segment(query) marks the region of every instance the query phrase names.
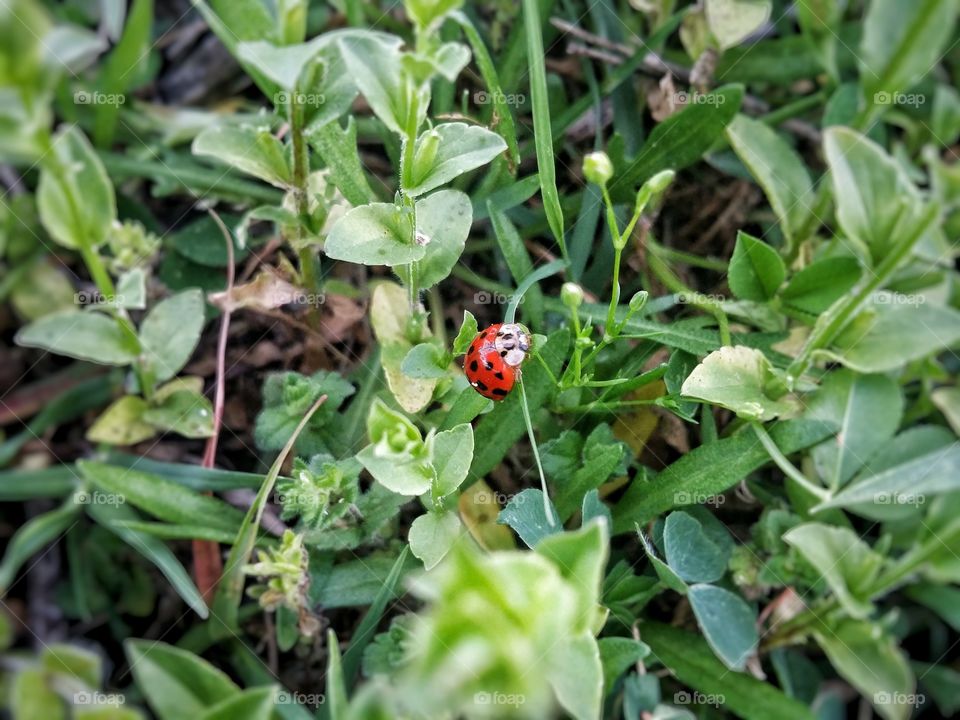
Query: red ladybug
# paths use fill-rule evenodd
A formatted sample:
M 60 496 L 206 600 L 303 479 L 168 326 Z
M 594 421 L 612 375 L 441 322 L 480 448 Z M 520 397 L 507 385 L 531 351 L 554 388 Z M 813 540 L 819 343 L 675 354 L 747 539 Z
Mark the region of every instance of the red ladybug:
M 497 323 L 480 332 L 473 341 L 465 356 L 464 363 L 464 371 L 471 385 L 483 396 L 496 401 L 504 399 L 513 388 L 530 346 L 529 334 L 522 325 Z

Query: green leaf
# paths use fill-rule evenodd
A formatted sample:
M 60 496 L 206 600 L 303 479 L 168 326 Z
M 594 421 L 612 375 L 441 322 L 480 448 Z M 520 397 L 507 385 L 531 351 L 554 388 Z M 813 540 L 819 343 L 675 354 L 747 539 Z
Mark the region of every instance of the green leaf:
M 506 149 L 506 144 L 500 136 L 484 128 L 459 122 L 451 122 L 437 125 L 420 135 L 416 142 L 415 151 L 416 155 L 414 185 L 404 189 L 407 194 L 414 197 L 430 191 L 447 183 L 464 173 L 487 164 Z
M 275 685 L 246 689 L 210 707 L 204 712 L 198 716 L 198 720 L 230 720 L 241 717 L 245 720 L 271 720 L 274 716 L 278 693 Z
M 604 695 L 608 694 L 616 681 L 628 668 L 647 657 L 651 652 L 649 647 L 644 643 L 632 638 L 613 636 L 600 638 L 598 641 L 604 678 Z
M 121 308 L 132 310 L 142 310 L 146 308 L 146 271 L 142 268 L 134 268 L 125 272 L 118 278 L 116 290 L 116 305 Z
M 845 296 L 860 279 L 862 271 L 859 263 L 854 257 L 838 257 L 819 260 L 814 262 L 795 274 L 781 291 L 780 296 L 786 306 L 815 316 L 823 313 L 840 298 Z
M 938 66 L 956 20 L 958 4 L 955 0 L 918 0 L 912 3 L 872 2 L 866 14 L 859 56 L 861 63 L 861 84 L 868 102 L 881 105 L 890 103 L 890 95 L 906 90 Z
M 327 630 L 328 659 L 326 676 L 327 680 L 326 688 L 329 699 L 329 717 L 333 720 L 340 720 L 345 717 L 348 710 L 347 688 L 343 671 L 342 658 L 336 635 L 332 629 Z
M 0 567 L 0 592 L 6 593 L 15 579 L 19 569 L 27 560 L 47 545 L 53 542 L 75 525 L 81 507 L 70 498 L 60 507 L 35 516 L 28 520 L 13 534 L 6 547 Z
M 189 574 L 166 544 L 152 536 L 118 524 L 123 521 L 134 521 L 140 519 L 134 511 L 123 504 L 92 503 L 85 505 L 86 512 L 98 523 L 108 529 L 155 565 L 185 602 L 202 618 L 208 618 L 209 611 L 200 593 L 191 579 Z
M 352 560 L 335 565 L 328 576 L 315 590 L 311 587 L 311 593 L 316 592 L 316 601 L 325 608 L 351 607 L 371 604 L 381 595 L 385 583 L 397 570 L 397 565 L 405 558 L 399 573 L 401 581 L 407 573 L 418 565 L 416 561 L 408 555 L 406 546 L 398 557 L 388 556 L 372 556 L 357 560 Z
M 601 717 L 604 679 L 600 654 L 597 642 L 591 633 L 585 631 L 580 635 L 562 639 L 551 651 L 548 658 L 548 677 L 561 706 L 576 720 L 597 720 Z
M 462 423 L 450 429 L 435 433 L 427 442 L 427 447 L 436 476 L 435 492 L 442 498 L 456 491 L 467 477 L 474 453 L 474 435 L 472 426 L 468 423 Z
M 748 720 L 769 720 L 774 717 L 783 720 L 813 720 L 815 715 L 805 704 L 789 697 L 769 683 L 759 680 L 747 673 L 732 673 L 716 658 L 703 638 L 694 633 L 659 623 L 644 622 L 639 625 L 640 636 L 650 647 L 654 655 L 680 682 L 705 694 L 724 697 L 724 710 Z
M 522 0 L 523 22 L 526 33 L 526 45 L 534 128 L 534 135 L 538 172 L 546 217 L 551 230 L 559 245 L 564 249 L 564 220 L 556 180 L 555 154 L 553 148 L 549 101 L 547 86 L 542 30 L 542 25 L 538 0 Z
M 768 21 L 771 11 L 771 0 L 706 0 L 705 7 L 707 23 L 712 34 L 718 42 L 721 51 L 739 44 Z
M 637 477 L 613 509 L 615 533 L 632 532 L 636 523 L 645 523 L 666 511 L 678 506 L 702 503 L 713 496 L 724 492 L 770 461 L 769 456 L 751 432 L 742 432 L 696 448 L 667 467 L 648 483 Z M 816 444 L 835 432 L 835 426 L 825 422 L 799 419 L 775 424 L 770 431 L 770 435 L 784 454 L 789 455 Z
M 419 430 L 403 415 L 390 409 L 379 398 L 371 404 L 367 422 L 370 444 L 357 453 L 356 458 L 373 477 L 386 488 L 401 495 L 417 496 L 429 491 L 435 480 L 435 473 L 431 465 Z
M 679 511 L 670 514 L 665 521 L 663 532 L 664 551 L 668 565 L 686 582 L 712 582 L 718 580 L 725 573 L 730 554 L 730 548 L 717 544 L 705 533 L 704 529 L 696 519 L 685 512 Z
M 859 373 L 881 373 L 898 369 L 907 363 L 953 347 L 960 341 L 960 312 L 949 307 L 940 307 L 931 303 L 897 304 L 897 297 L 878 292 L 874 304 L 860 315 L 867 328 L 855 321 L 846 327 L 836 339 L 831 350 L 819 351 L 817 355 L 834 360 Z
M 40 657 L 40 664 L 52 674 L 74 678 L 88 688 L 99 688 L 103 678 L 103 660 L 97 653 L 91 650 L 72 645 L 61 643 L 52 643 L 45 645 Z
M 162 382 L 175 376 L 190 358 L 199 341 L 205 320 L 204 310 L 205 306 L 202 292 L 197 289 L 184 291 L 162 301 L 153 307 L 141 324 L 139 333 L 143 351 L 142 360 L 152 371 L 156 380 Z
M 699 625 L 710 646 L 725 665 L 733 670 L 743 670 L 750 657 L 756 653 L 759 638 L 756 627 L 756 614 L 740 596 L 725 589 L 711 585 L 699 584 L 690 587 L 688 593 L 690 603 Z
M 807 401 L 807 417 L 836 423 L 838 430 L 836 437 L 815 447 L 812 454 L 818 473 L 826 485 L 835 491 L 843 485 L 881 448 L 894 436 L 903 413 L 904 401 L 898 384 L 889 377 L 881 375 L 859 375 L 846 369 L 828 374 L 819 390 Z
M 824 579 L 848 614 L 853 617 L 863 619 L 868 617 L 873 608 L 869 598 L 869 592 L 883 564 L 883 558 L 871 550 L 852 529 L 811 522 L 793 528 L 783 535 L 784 541 L 796 548 L 800 553 Z
M 960 487 L 960 445 L 954 444 L 948 447 L 938 449 L 863 478 L 858 478 L 838 494 L 814 509 L 819 510 L 833 507 L 852 508 L 859 504 L 879 504 L 883 505 L 922 504 L 928 495 L 932 496 L 957 491 Z
M 416 203 L 416 216 L 419 234 L 426 243 L 422 259 L 415 268 L 420 289 L 428 289 L 447 277 L 461 256 L 472 222 L 472 206 L 466 194 L 456 190 L 441 190 Z
M 469 310 L 464 310 L 464 318 L 459 331 L 453 342 L 453 355 L 458 356 L 465 353 L 473 340 L 479 332 L 477 320 Z
M 566 521 L 583 503 L 586 494 L 608 480 L 612 475 L 626 472 L 625 459 L 629 450 L 625 444 L 615 438 L 609 425 L 603 423 L 596 426 L 585 440 L 575 431 L 566 431 L 557 438 L 544 443 L 541 453 L 544 470 L 551 483 L 553 499 L 561 520 Z
M 787 239 L 803 239 L 795 237 L 798 230 L 803 227 L 812 210 L 813 196 L 811 179 L 801 157 L 780 135 L 767 124 L 744 115 L 737 115 L 726 129 L 726 135 L 736 153 L 763 189 L 770 204 L 776 214 Z
M 419 379 L 440 378 L 446 376 L 448 369 L 444 364 L 444 351 L 434 343 L 427 343 L 416 344 L 405 356 L 400 367 L 403 374 L 409 377 Z
M 617 175 L 609 186 L 615 200 L 632 200 L 636 187 L 659 172 L 666 169 L 679 170 L 699 161 L 712 147 L 739 110 L 743 96 L 743 87 L 738 85 L 725 85 L 701 97 L 702 102 L 692 104 L 658 124 L 652 131 L 635 159 L 622 167 L 617 163 Z
M 403 79 L 401 75 L 401 54 L 397 43 L 387 43 L 379 37 L 364 33 L 364 35 L 348 36 L 340 40 L 339 46 L 349 72 L 377 117 L 393 132 L 401 135 L 405 134 L 406 115 Z
M 410 217 L 398 211 L 393 203 L 372 203 L 351 209 L 331 229 L 324 246 L 324 252 L 329 258 L 367 265 L 404 265 L 423 259 L 427 248 L 414 242 L 414 235 Z
M 577 593 L 578 605 L 576 616 L 576 630 L 592 633 L 600 600 L 600 590 L 609 553 L 609 533 L 607 525 L 601 521 L 593 521 L 574 531 L 548 533 L 535 546 L 536 553 L 549 559 L 556 564 L 561 576 L 568 580 Z
M 421 28 L 426 29 L 437 25 L 450 13 L 462 6 L 464 0 L 405 0 L 404 6 L 408 16 Z
M 123 366 L 131 364 L 137 359 L 138 349 L 135 342 L 122 331 L 115 320 L 100 313 L 71 310 L 46 316 L 20 329 L 15 338 L 18 345 L 39 348 L 78 359 L 102 364 Z
M 960 435 L 960 388 L 956 387 L 943 387 L 935 389 L 931 394 L 931 399 L 934 404 L 941 412 L 949 425 L 956 435 Z
M 906 659 L 896 640 L 871 621 L 842 618 L 833 626 L 822 625 L 815 633 L 815 638 L 838 673 L 852 685 L 867 699 L 872 702 L 877 713 L 887 720 L 905 720 L 910 717 L 913 709 L 907 700 L 913 693 L 915 681 Z
M 665 562 L 657 556 L 656 551 L 652 544 L 637 524 L 636 530 L 649 560 L 660 582 L 665 587 L 683 595 L 687 594 L 688 587 L 681 577 Z
M 700 400 L 732 410 L 744 418 L 765 421 L 781 415 L 788 414 L 796 409 L 796 404 L 790 396 L 784 395 L 776 399 L 770 396 L 768 388 L 777 382 L 772 366 L 761 351 L 743 346 L 723 347 L 707 356 L 693 371 L 683 383 L 681 391 L 683 396 Z
M 292 184 L 292 174 L 283 145 L 267 128 L 257 128 L 250 126 L 214 126 L 206 129 L 195 138 L 192 145 L 192 152 L 196 155 L 212 157 L 247 174 L 254 176 L 280 188 L 286 189 Z
M 145 422 L 161 430 L 174 432 L 186 438 L 208 438 L 214 433 L 213 408 L 209 400 L 203 394 L 188 390 L 178 390 L 164 398 L 159 404 L 149 408 L 144 412 L 142 417 Z
M 105 493 L 116 495 L 121 503 L 128 502 L 162 520 L 176 524 L 205 524 L 235 533 L 243 518 L 241 511 L 216 498 L 198 493 L 159 476 L 93 461 L 79 461 L 77 465 L 82 477 Z
M 461 522 L 458 515 L 454 512 L 429 512 L 416 518 L 411 525 L 408 534 L 408 538 L 411 552 L 418 558 L 423 561 L 425 569 L 430 570 L 440 562 L 450 549 L 461 533 Z
M 177 253 L 194 262 L 209 268 L 225 268 L 228 263 L 226 243 L 223 234 L 215 220 L 209 214 L 204 216 L 186 225 L 181 229 L 167 236 L 166 241 Z M 249 254 L 249 248 L 242 247 L 235 237 L 235 233 L 231 231 L 231 236 L 235 261 L 239 262 Z M 220 218 L 228 228 L 234 228 L 242 220 L 238 215 L 223 213 Z
M 331 179 L 344 198 L 353 205 L 358 206 L 375 201 L 376 196 L 370 186 L 362 166 L 357 148 L 357 127 L 354 118 L 349 116 L 346 128 L 342 128 L 339 122 L 330 122 L 311 129 L 307 135 L 308 142 L 321 156 L 329 169 Z
M 544 538 L 562 531 L 562 527 L 556 522 L 551 523 L 545 515 L 542 490 L 531 488 L 527 488 L 511 498 L 504 509 L 498 514 L 497 523 L 510 526 L 520 537 L 527 546 L 533 548 Z
M 192 653 L 158 641 L 138 640 L 126 640 L 125 648 L 131 671 L 138 687 L 144 693 L 151 708 L 162 720 L 176 720 L 187 717 L 200 717 L 207 708 L 239 695 L 240 689 L 226 674 Z
M 50 236 L 62 246 L 74 249 L 94 249 L 104 242 L 112 224 L 117 218 L 116 202 L 113 186 L 101 162 L 89 142 L 77 126 L 62 128 L 53 138 L 50 153 L 44 160 L 36 195 L 39 217 Z
M 902 166 L 871 140 L 851 129 L 843 127 L 831 127 L 824 134 L 824 150 L 830 170 L 837 207 L 837 220 L 848 238 L 868 250 L 874 264 L 879 263 L 902 236 L 912 230 L 919 222 L 924 209 L 917 190 Z
M 137 396 L 124 396 L 113 403 L 101 414 L 87 432 L 86 437 L 89 441 L 114 445 L 131 445 L 153 437 L 158 432 L 155 427 L 144 421 L 143 417 L 148 408 L 146 401 Z
M 733 255 L 730 262 L 728 279 L 731 291 L 740 299 L 764 302 L 773 298 L 786 276 L 786 268 L 778 253 L 766 243 L 739 230 Z
M 28 666 L 15 674 L 10 681 L 9 698 L 9 705 L 13 717 L 19 720 L 66 720 L 67 714 L 64 702 L 56 692 L 49 687 L 49 674 L 38 668 L 33 668 Z
M 304 89 L 298 87 L 298 82 L 305 67 L 316 57 L 322 46 L 328 42 L 325 37 L 323 42 L 318 42 L 319 37 L 312 42 L 287 45 L 277 45 L 270 41 L 260 40 L 241 42 L 236 45 L 236 57 L 240 62 L 253 67 L 283 90 L 290 92 Z M 274 104 L 282 105 L 289 101 L 279 102 L 274 98 Z

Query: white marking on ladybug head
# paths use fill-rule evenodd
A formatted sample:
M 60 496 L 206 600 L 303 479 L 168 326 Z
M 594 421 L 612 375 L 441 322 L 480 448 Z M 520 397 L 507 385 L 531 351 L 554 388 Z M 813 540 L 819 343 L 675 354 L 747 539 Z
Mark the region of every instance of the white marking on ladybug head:
M 518 367 L 526 360 L 526 355 L 530 348 L 530 339 L 526 329 L 521 325 L 512 323 L 502 325 L 497 333 L 494 344 L 496 349 L 506 364 L 512 367 Z

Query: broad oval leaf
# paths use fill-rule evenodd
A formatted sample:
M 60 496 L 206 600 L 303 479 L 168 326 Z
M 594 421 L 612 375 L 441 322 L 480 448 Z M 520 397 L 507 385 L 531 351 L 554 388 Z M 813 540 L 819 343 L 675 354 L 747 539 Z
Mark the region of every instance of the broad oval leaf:
M 16 342 L 22 346 L 39 348 L 78 359 L 103 364 L 124 366 L 132 363 L 138 358 L 138 349 L 134 340 L 125 334 L 114 319 L 96 312 L 70 311 L 46 316 L 22 328 L 16 335 Z
M 707 641 L 718 657 L 728 667 L 735 670 L 742 670 L 749 659 L 756 651 L 759 640 L 756 624 L 756 614 L 739 595 L 722 588 L 711 585 L 700 584 L 689 587 L 688 596 L 694 613 Z
M 456 190 L 441 190 L 416 203 L 416 211 L 419 237 L 426 243 L 422 259 L 417 268 L 419 286 L 423 289 L 429 288 L 447 277 L 461 256 L 472 224 L 472 205 L 466 194 Z
M 250 126 L 216 126 L 205 129 L 193 140 L 192 151 L 195 155 L 212 157 L 242 172 L 252 175 L 283 189 L 288 188 L 292 181 L 292 172 L 282 143 L 266 128 L 258 128 Z
M 773 298 L 786 276 L 786 268 L 778 253 L 770 246 L 758 239 L 740 230 L 737 236 L 734 252 L 729 264 L 728 281 L 732 292 L 740 299 L 764 302 Z
M 462 526 L 459 517 L 456 512 L 445 512 L 439 513 L 429 512 L 416 518 L 409 529 L 408 538 L 411 552 L 418 558 L 423 561 L 425 569 L 429 570 L 436 566 L 445 556 L 461 533 Z
M 142 322 L 139 332 L 144 361 L 153 370 L 155 379 L 160 382 L 170 379 L 180 371 L 190 358 L 199 341 L 205 320 L 205 305 L 202 293 L 199 289 L 190 289 L 168 298 L 155 305 Z
M 416 153 L 414 186 L 405 188 L 407 195 L 417 196 L 441 186 L 464 173 L 487 164 L 507 148 L 505 141 L 499 135 L 481 127 L 458 122 L 440 124 L 420 135 L 416 142 Z
M 426 246 L 415 243 L 411 217 L 400 212 L 393 203 L 373 203 L 351 209 L 331 229 L 324 246 L 324 252 L 329 258 L 367 265 L 386 265 L 391 266 L 404 265 L 423 259 L 426 253 Z

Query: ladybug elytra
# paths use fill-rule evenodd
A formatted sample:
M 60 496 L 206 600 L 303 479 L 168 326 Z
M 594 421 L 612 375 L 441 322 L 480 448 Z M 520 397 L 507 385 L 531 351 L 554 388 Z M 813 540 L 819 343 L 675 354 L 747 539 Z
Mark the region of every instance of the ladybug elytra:
M 526 329 L 521 325 L 514 323 L 502 324 L 497 322 L 476 335 L 464 358 L 464 371 L 469 382 L 481 395 L 495 401 L 504 399 L 513 388 L 520 371 L 520 367 L 525 360 L 530 347 L 530 338 Z

